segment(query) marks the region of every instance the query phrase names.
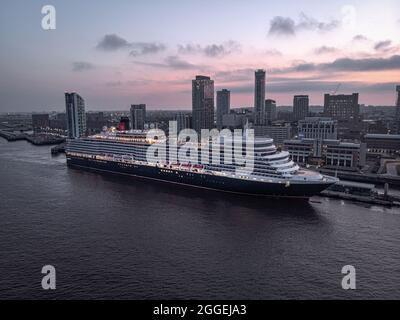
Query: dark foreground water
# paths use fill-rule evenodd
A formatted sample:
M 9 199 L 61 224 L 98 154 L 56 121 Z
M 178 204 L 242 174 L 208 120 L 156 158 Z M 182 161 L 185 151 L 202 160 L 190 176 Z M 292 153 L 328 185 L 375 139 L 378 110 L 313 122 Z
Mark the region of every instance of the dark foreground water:
M 348 202 L 316 198 L 320 203 L 305 203 L 286 200 L 256 199 L 222 194 L 129 178 L 67 169 L 64 155 L 52 159 L 48 147 L 34 147 L 23 141 L 10 143 L 0 139 L 0 299 L 23 298 L 143 299 L 190 298 L 212 299 L 363 298 L 400 298 L 400 210 L 364 206 Z M 55 265 L 57 272 L 57 290 L 49 292 L 41 289 L 41 267 L 48 264 Z M 357 272 L 357 290 L 346 291 L 341 288 L 341 269 L 346 264 L 355 265 Z

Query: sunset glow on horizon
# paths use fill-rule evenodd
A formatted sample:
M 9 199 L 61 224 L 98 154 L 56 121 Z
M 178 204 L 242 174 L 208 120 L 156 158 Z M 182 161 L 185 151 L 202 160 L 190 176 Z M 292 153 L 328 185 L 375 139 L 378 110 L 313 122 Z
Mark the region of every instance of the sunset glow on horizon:
M 51 1 L 57 11 L 57 30 L 45 31 L 40 28 L 42 1 L 6 1 L 8 10 L 0 12 L 2 49 L 0 55 L 1 78 L 0 83 L 1 103 L 0 112 L 63 110 L 63 91 L 76 90 L 86 99 L 89 110 L 122 110 L 134 103 L 146 103 L 150 109 L 189 109 L 191 105 L 191 80 L 198 74 L 208 75 L 214 80 L 216 89 L 228 88 L 232 93 L 233 107 L 254 106 L 254 69 L 267 69 L 266 95 L 281 105 L 291 105 L 295 94 L 309 94 L 311 105 L 323 104 L 323 94 L 334 92 L 340 84 L 339 93 L 359 92 L 361 104 L 395 105 L 395 86 L 400 84 L 400 3 L 395 0 L 372 1 L 336 0 L 322 4 L 317 1 L 298 2 L 287 0 L 278 3 L 266 1 L 208 1 L 196 2 L 179 0 L 173 1 L 149 1 L 142 3 L 127 1 Z

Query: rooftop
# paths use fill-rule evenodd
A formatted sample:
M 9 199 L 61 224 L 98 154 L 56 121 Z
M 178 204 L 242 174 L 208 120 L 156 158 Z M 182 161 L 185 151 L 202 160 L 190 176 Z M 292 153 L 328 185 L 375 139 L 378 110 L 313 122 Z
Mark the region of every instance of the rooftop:
M 400 139 L 400 135 L 384 134 L 367 134 L 366 133 L 365 138 L 382 139 L 389 139 L 396 140 Z
M 361 183 L 357 182 L 347 181 L 340 180 L 337 184 L 342 186 L 363 188 L 368 189 L 374 189 L 375 187 L 375 185 L 371 184 Z

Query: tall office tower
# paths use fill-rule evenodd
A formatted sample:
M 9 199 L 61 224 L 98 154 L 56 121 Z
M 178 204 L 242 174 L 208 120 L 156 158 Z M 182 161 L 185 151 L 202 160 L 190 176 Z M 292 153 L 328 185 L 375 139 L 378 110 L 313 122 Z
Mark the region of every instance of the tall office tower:
M 85 107 L 85 103 L 82 97 L 76 93 L 69 93 L 65 92 L 66 113 L 68 136 L 71 139 L 76 138 L 80 138 L 86 134 L 86 120 Z
M 358 101 L 359 97 L 359 93 L 354 93 L 350 95 L 335 95 L 325 94 L 324 105 L 324 115 L 340 121 L 354 121 L 358 120 L 359 114 L 359 109 L 360 109 Z
M 201 129 L 210 129 L 214 128 L 214 81 L 209 78 L 211 77 L 201 76 L 196 76 L 196 79 L 192 80 L 192 124 L 193 128 L 196 132 L 201 133 Z
M 191 115 L 183 112 L 178 112 L 175 118 L 175 119 L 177 123 L 177 127 L 178 135 L 181 130 L 192 128 L 191 127 Z
M 266 75 L 266 71 L 261 69 L 255 71 L 255 95 L 254 102 L 255 124 L 257 125 L 261 125 L 265 124 L 265 93 Z
M 396 122 L 397 134 L 400 134 L 400 85 L 396 87 L 397 96 L 396 107 Z
M 131 126 L 133 130 L 144 130 L 144 126 L 146 119 L 146 105 L 144 104 L 138 104 L 136 105 L 131 105 L 130 111 L 131 117 Z
M 217 118 L 216 116 L 217 122 L 217 127 L 218 129 L 222 129 L 222 124 L 223 116 L 230 113 L 230 91 L 226 89 L 224 89 L 220 91 L 217 91 Z
M 266 101 L 265 99 L 265 113 L 266 121 L 265 119 L 266 124 L 269 124 L 277 119 L 277 112 L 276 105 L 276 101 L 271 99 L 267 99 Z
M 309 114 L 309 96 L 307 95 L 296 95 L 295 97 L 294 95 L 293 108 L 293 118 L 295 121 L 304 120 Z

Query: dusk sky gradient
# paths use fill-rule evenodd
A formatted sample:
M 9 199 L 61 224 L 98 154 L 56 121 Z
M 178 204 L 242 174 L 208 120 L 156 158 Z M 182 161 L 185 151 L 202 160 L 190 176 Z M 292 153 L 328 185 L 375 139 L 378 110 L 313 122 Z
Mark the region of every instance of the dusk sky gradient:
M 130 104 L 146 103 L 149 109 L 191 109 L 191 81 L 197 74 L 208 75 L 214 79 L 216 89 L 226 88 L 232 91 L 232 106 L 254 106 L 254 70 L 260 68 L 267 69 L 267 97 L 277 100 L 277 105 L 291 105 L 295 94 L 309 94 L 312 105 L 323 104 L 323 94 L 333 92 L 341 82 L 340 93 L 359 92 L 362 104 L 395 105 L 395 85 L 400 83 L 400 4 L 398 0 L 323 1 L 209 0 L 195 1 L 187 0 L 109 1 L 97 0 L 39 1 L 5 0 L 0 11 L 1 42 L 0 59 L 0 112 L 43 111 L 64 110 L 64 91 L 78 91 L 86 101 L 88 110 L 127 110 Z M 50 4 L 56 7 L 57 30 L 45 31 L 41 28 L 41 7 Z

